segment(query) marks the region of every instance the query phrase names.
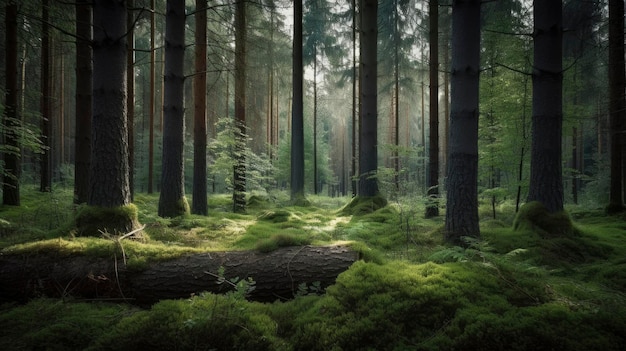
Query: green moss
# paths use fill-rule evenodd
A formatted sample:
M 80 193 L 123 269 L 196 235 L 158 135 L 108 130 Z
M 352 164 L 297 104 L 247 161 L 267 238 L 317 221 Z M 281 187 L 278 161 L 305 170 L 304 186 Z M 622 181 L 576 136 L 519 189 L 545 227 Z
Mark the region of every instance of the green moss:
M 138 216 L 138 208 L 133 204 L 123 206 L 115 207 L 83 206 L 78 212 L 75 219 L 77 231 L 75 235 L 82 236 L 99 236 L 103 233 L 107 233 L 117 235 L 128 233 L 139 227 Z
M 290 218 L 292 214 L 288 211 L 284 210 L 277 210 L 273 211 L 269 210 L 264 212 L 260 215 L 258 217 L 259 220 L 272 222 L 273 223 L 287 222 Z
M 371 197 L 359 196 L 354 198 L 344 207 L 340 210 L 340 214 L 345 215 L 356 215 L 356 216 L 368 214 L 380 209 L 387 205 L 387 200 L 383 196 L 380 195 Z
M 278 233 L 280 234 L 275 234 L 268 238 L 260 240 L 256 245 L 255 249 L 262 252 L 270 252 L 282 247 L 299 246 L 308 245 L 312 242 L 310 239 L 301 235 L 296 235 L 285 233 Z
M 542 237 L 546 237 L 569 236 L 579 234 L 574 226 L 568 214 L 564 211 L 553 213 L 549 212 L 542 203 L 534 201 L 524 204 L 520 209 L 514 221 L 513 226 L 515 230 L 535 230 L 539 232 Z

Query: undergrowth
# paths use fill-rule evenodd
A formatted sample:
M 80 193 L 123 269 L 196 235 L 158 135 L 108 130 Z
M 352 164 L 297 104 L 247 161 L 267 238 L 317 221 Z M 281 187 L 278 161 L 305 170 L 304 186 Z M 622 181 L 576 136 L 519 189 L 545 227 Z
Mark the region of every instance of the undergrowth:
M 246 300 L 246 290 L 254 287 L 253 281 L 235 282 L 235 290 L 223 295 L 200 293 L 187 299 L 162 301 L 145 310 L 124 304 L 38 298 L 22 306 L 7 304 L 0 307 L 0 349 L 13 350 L 199 350 L 542 350 L 626 350 L 626 266 L 625 221 L 621 216 L 606 216 L 603 212 L 572 208 L 557 221 L 569 221 L 572 226 L 566 233 L 544 223 L 540 228 L 518 225 L 514 231 L 515 207 L 505 201 L 497 205 L 494 219 L 493 207 L 485 206 L 481 216 L 481 240 L 469 239 L 464 247 L 447 246 L 443 241 L 443 217 L 423 219 L 424 199 L 400 199 L 382 206 L 352 213 L 340 212 L 349 198 L 331 199 L 311 195 L 307 207 L 289 206 L 286 194 L 250 197 L 248 214 L 232 214 L 228 195 L 210 196 L 209 216 L 188 215 L 164 220 L 156 216 L 158 195 L 136 194 L 135 201 L 139 221 L 146 225 L 144 242 L 98 237 L 75 237 L 72 232 L 74 209 L 70 191 L 61 189 L 49 194 L 25 194 L 23 209 L 0 207 L 0 248 L 3 254 L 77 254 L 109 257 L 123 253 L 136 270 L 152 260 L 166 259 L 187 253 L 217 250 L 257 250 L 267 252 L 286 246 L 347 244 L 362 257 L 323 292 L 319 286 L 298 286 L 295 299 L 264 304 Z

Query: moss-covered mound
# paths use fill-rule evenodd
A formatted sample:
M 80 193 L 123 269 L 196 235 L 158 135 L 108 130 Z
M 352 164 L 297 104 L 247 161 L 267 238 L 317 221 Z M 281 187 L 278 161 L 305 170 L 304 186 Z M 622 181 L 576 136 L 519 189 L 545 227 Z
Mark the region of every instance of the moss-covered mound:
M 383 196 L 379 195 L 371 197 L 359 196 L 354 198 L 344 207 L 340 210 L 340 214 L 346 216 L 353 215 L 357 216 L 364 215 L 374 212 L 386 206 L 387 205 L 387 201 Z
M 79 209 L 75 219 L 76 227 L 78 236 L 99 236 L 103 233 L 114 234 L 125 234 L 139 228 L 138 215 L 138 208 L 133 204 L 110 208 L 106 207 L 90 206 L 85 206 Z
M 571 220 L 570 216 L 564 211 L 554 213 L 550 213 L 542 203 L 534 201 L 524 204 L 520 209 L 514 221 L 513 226 L 515 230 L 528 230 L 537 231 L 542 237 L 547 238 L 565 236 L 571 236 L 578 233 Z

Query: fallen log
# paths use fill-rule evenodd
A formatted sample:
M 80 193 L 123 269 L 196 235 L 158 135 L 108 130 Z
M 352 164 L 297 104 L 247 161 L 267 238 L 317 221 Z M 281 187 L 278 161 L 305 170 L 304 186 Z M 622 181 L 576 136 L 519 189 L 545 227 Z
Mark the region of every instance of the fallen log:
M 218 293 L 232 290 L 236 280 L 252 278 L 254 289 L 248 292 L 250 300 L 267 301 L 292 298 L 302 284 L 308 287 L 314 285 L 324 288 L 334 283 L 336 277 L 358 259 L 359 254 L 346 246 L 304 246 L 280 248 L 272 252 L 244 251 L 214 252 L 189 255 L 166 261 L 153 262 L 142 269 L 128 269 L 121 259 L 109 259 L 77 255 L 62 257 L 52 254 L 0 254 L 0 302 L 13 301 L 23 301 L 39 296 L 93 299 L 123 299 L 138 305 L 150 305 L 162 299 L 186 298 L 204 291 Z

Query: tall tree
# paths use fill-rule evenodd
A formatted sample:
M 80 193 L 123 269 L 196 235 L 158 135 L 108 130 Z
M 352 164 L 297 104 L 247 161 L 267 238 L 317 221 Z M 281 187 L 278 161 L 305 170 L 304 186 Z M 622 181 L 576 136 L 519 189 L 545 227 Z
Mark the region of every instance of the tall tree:
M 42 23 L 41 54 L 41 126 L 42 140 L 44 145 L 40 160 L 40 191 L 45 192 L 50 191 L 52 186 L 51 157 L 51 121 L 52 113 L 51 108 L 50 69 L 50 43 L 49 18 L 49 0 L 42 0 Z
M 362 74 L 361 83 L 361 118 L 359 160 L 359 197 L 371 197 L 379 195 L 378 181 L 376 177 L 378 164 L 377 141 L 377 127 L 378 123 L 377 104 L 377 43 L 378 29 L 377 22 L 378 4 L 377 0 L 361 0 L 361 24 L 360 47 L 361 70 Z
M 245 162 L 246 134 L 246 38 L 246 0 L 237 0 L 235 6 L 235 136 L 235 164 L 233 174 L 233 208 L 234 212 L 244 212 L 246 208 L 246 201 L 245 197 L 246 187 L 246 167 Z
M 127 23 L 128 32 L 127 37 L 127 107 L 128 131 L 129 181 L 131 193 L 131 201 L 133 200 L 134 194 L 134 131 L 135 97 L 135 86 L 134 49 L 135 45 L 134 24 L 135 20 L 133 11 L 135 0 L 127 0 L 128 4 Z
M 162 171 L 158 213 L 162 217 L 174 217 L 183 215 L 189 211 L 184 191 L 184 130 L 185 126 L 183 102 L 184 98 L 184 75 L 183 71 L 185 44 L 185 0 L 168 0 L 166 14 L 165 53 L 164 96 L 163 110 L 164 114 L 163 139 Z
M 609 0 L 609 62 L 608 71 L 609 87 L 610 141 L 610 180 L 609 203 L 607 207 L 607 213 L 613 213 L 620 212 L 624 210 L 623 160 L 624 140 L 623 134 L 626 103 L 624 94 L 626 88 L 625 79 L 624 40 L 624 0 Z
M 6 44 L 6 75 L 5 106 L 3 122 L 4 137 L 2 142 L 6 145 L 2 148 L 4 152 L 4 172 L 3 183 L 3 204 L 7 205 L 20 206 L 20 195 L 19 180 L 21 168 L 20 157 L 20 148 L 18 128 L 20 124 L 20 119 L 18 115 L 18 86 L 17 67 L 18 63 L 17 56 L 18 48 L 17 41 L 18 37 L 17 32 L 17 26 L 18 6 L 16 1 L 8 1 L 6 4 L 5 20 L 6 32 L 5 30 Z
M 481 0 L 454 0 L 452 6 L 451 81 L 450 131 L 449 144 L 447 190 L 447 205 L 444 237 L 448 242 L 459 245 L 463 245 L 462 236 L 480 237 L 478 214 L 477 183 L 478 171 L 478 141 L 480 50 L 480 17 Z
M 357 166 L 357 135 L 358 117 L 357 112 L 358 108 L 357 103 L 357 71 L 356 50 L 357 42 L 356 44 L 357 26 L 357 13 L 356 0 L 352 0 L 352 69 L 352 105 L 351 132 L 352 136 L 351 161 L 351 169 L 350 173 L 352 198 L 357 195 L 357 182 L 356 178 Z
M 207 0 L 196 0 L 195 29 L 195 71 L 193 91 L 194 97 L 194 139 L 193 180 L 192 213 L 202 215 L 206 215 L 208 211 L 207 198 L 207 160 L 206 156 L 207 146 L 206 113 L 206 87 L 207 77 L 206 73 L 207 65 L 206 61 L 207 47 Z
M 131 200 L 129 180 L 128 159 L 128 131 L 126 111 L 126 62 L 127 58 L 126 33 L 127 10 L 125 1 L 95 0 L 93 4 L 93 93 L 92 108 L 93 112 L 92 129 L 92 148 L 90 174 L 94 175 L 90 179 L 88 206 L 99 208 L 107 213 L 103 218 L 102 214 L 92 216 L 88 213 L 83 213 L 77 220 L 77 226 L 97 221 L 111 232 L 130 232 L 137 224 L 136 211 L 119 211 L 119 207 L 127 207 Z M 86 233 L 96 235 L 98 232 Z
M 302 21 L 303 15 L 302 4 L 302 0 L 294 0 L 294 32 L 292 64 L 292 78 L 293 90 L 291 128 L 291 202 L 298 203 L 305 200 L 304 189 L 304 142 L 303 119 L 303 53 L 302 30 Z
M 430 198 L 426 207 L 425 218 L 431 218 L 439 215 L 438 203 L 437 199 L 439 195 L 438 183 L 439 173 L 439 110 L 438 106 L 439 100 L 439 40 L 438 25 L 439 21 L 438 0 L 430 0 L 429 5 L 429 48 L 430 52 L 429 63 L 430 98 L 429 103 L 430 112 L 429 119 L 429 167 L 427 177 L 427 196 Z
M 150 86 L 149 111 L 149 124 L 148 157 L 148 183 L 147 190 L 150 195 L 153 191 L 154 175 L 154 141 L 155 101 L 156 93 L 155 89 L 156 83 L 156 48 L 155 37 L 156 28 L 155 13 L 156 9 L 155 4 L 155 0 L 151 0 L 150 25 Z
M 562 0 L 535 0 L 533 4 L 534 12 L 534 50 L 532 84 L 533 88 L 532 117 L 532 130 L 530 178 L 528 201 L 540 201 L 551 214 L 563 210 L 563 199 L 562 166 L 561 162 L 562 154 L 562 125 L 563 121 L 562 102 L 562 4 Z
M 92 81 L 92 55 L 90 43 L 92 36 L 92 17 L 91 2 L 88 0 L 78 0 L 76 3 L 76 94 L 75 161 L 74 203 L 78 204 L 88 202 L 89 176 L 89 172 L 91 151 L 92 91 L 91 93 Z

